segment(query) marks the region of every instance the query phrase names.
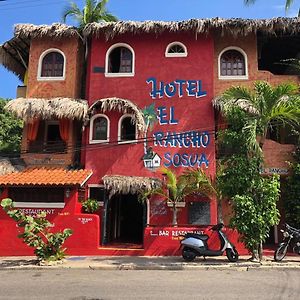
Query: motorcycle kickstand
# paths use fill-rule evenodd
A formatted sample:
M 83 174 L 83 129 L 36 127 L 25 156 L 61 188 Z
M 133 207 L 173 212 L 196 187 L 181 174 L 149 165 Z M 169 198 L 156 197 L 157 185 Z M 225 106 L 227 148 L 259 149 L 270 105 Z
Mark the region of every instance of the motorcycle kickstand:
M 206 261 L 206 256 L 203 256 L 204 261 Z

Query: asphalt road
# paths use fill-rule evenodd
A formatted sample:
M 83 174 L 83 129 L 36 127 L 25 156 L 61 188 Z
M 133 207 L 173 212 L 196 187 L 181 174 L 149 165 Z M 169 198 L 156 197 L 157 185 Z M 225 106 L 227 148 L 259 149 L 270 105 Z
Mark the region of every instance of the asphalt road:
M 241 299 L 299 299 L 300 291 L 300 270 L 273 270 L 227 271 L 214 270 L 188 271 L 134 271 L 130 270 L 114 271 L 67 269 L 60 269 L 56 270 L 0 270 L 0 299 L 49 299 L 84 300 L 129 299 Z

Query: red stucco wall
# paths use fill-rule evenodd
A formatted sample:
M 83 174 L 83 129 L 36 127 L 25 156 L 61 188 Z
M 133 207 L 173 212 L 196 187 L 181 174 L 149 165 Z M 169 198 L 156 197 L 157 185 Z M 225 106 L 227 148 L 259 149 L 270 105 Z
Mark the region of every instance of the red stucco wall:
M 159 114 L 158 107 L 164 107 L 163 112 L 164 116 L 162 121 L 169 124 L 155 124 L 152 131 L 148 133 L 149 144 L 162 159 L 162 165 L 175 169 L 179 173 L 188 167 L 187 159 L 191 161 L 193 167 L 203 167 L 210 175 L 215 175 L 214 111 L 211 102 L 213 95 L 213 57 L 214 49 L 211 37 L 198 36 L 196 40 L 194 34 L 166 34 L 159 36 L 149 34 L 141 36 L 126 35 L 107 42 L 102 39 L 93 39 L 91 47 L 91 53 L 88 71 L 87 96 L 90 105 L 101 98 L 114 97 L 130 100 L 141 109 L 154 103 L 157 114 Z M 118 123 L 121 113 L 113 112 L 106 113 L 110 120 L 110 144 L 89 144 L 89 127 L 85 128 L 84 141 L 86 145 L 84 160 L 86 168 L 93 169 L 93 175 L 88 183 L 101 183 L 103 175 L 118 175 L 160 177 L 160 172 L 153 172 L 144 168 L 142 158 L 144 154 L 144 150 L 142 141 L 137 143 L 121 145 L 117 143 Z M 110 46 L 116 43 L 126 43 L 134 49 L 135 57 L 135 75 L 131 77 L 105 77 L 104 73 L 94 73 L 95 67 L 105 67 L 105 55 Z M 166 132 L 177 133 L 185 132 L 190 130 L 205 132 L 210 136 L 208 145 L 196 147 L 171 147 L 169 143 L 166 148 L 159 143 L 155 146 L 153 142 L 153 133 L 162 131 L 165 137 Z M 185 80 L 181 97 L 178 91 L 173 97 L 167 97 L 165 93 L 162 98 L 157 97 L 153 99 L 150 95 L 152 88 L 152 82 L 147 83 L 148 78 L 155 78 L 158 85 L 162 82 L 166 84 L 179 80 Z M 168 44 L 175 41 L 185 44 L 188 53 L 187 57 L 165 57 L 165 51 Z M 197 89 L 198 94 L 206 92 L 204 97 L 188 96 L 186 89 L 188 80 L 201 80 L 202 87 Z M 216 221 L 215 201 L 212 201 L 211 210 L 212 222 Z M 203 153 L 208 162 L 194 163 Z M 163 222 L 170 223 L 169 216 L 168 221 L 162 217 Z M 182 222 L 187 223 L 186 217 L 182 217 Z M 175 166 L 169 162 L 174 158 Z

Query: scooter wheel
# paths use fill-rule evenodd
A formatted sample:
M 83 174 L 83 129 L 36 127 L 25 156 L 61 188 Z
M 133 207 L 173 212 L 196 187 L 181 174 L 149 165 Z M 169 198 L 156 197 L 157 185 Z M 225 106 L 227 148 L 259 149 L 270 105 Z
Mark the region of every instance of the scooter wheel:
M 237 262 L 239 257 L 239 255 L 236 249 L 234 248 L 230 248 L 226 249 L 226 255 L 229 261 L 232 262 Z
M 189 262 L 193 261 L 196 257 L 196 254 L 193 249 L 188 248 L 184 247 L 186 248 L 183 248 L 182 252 L 182 256 L 184 260 Z

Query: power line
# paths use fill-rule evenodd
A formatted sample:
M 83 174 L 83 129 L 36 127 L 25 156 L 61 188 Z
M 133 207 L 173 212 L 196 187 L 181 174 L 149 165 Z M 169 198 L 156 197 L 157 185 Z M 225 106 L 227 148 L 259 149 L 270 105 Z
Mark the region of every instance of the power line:
M 27 3 L 32 4 L 29 2 L 40 2 L 38 3 L 40 4 L 30 5 L 25 5 L 25 2 L 25 1 L 18 3 L 4 4 L 0 4 L 0 12 L 5 11 L 19 9 L 26 8 L 30 8 L 46 6 L 54 5 L 58 4 L 62 4 L 62 1 L 51 1 L 50 3 L 39 3 L 42 1 L 35 0 L 30 1 L 26 2 Z M 21 4 L 21 6 L 18 5 Z

